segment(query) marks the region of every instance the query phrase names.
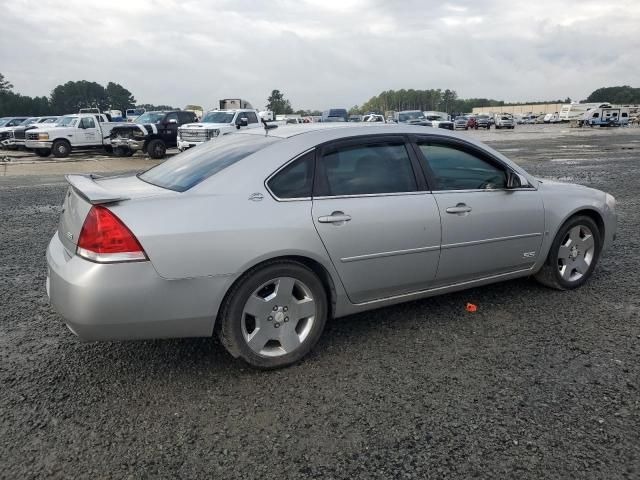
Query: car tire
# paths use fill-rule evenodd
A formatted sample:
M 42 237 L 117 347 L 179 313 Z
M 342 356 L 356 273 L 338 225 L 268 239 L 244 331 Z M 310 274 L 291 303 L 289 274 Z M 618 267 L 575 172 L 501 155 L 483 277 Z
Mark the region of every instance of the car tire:
M 545 286 L 559 290 L 570 290 L 582 286 L 591 276 L 601 253 L 602 243 L 599 229 L 594 220 L 586 216 L 576 216 L 569 219 L 559 230 L 552 244 L 548 255 L 543 266 L 534 276 L 537 281 Z
M 147 153 L 151 158 L 156 159 L 160 159 L 164 158 L 167 149 L 166 145 L 163 140 L 158 139 L 154 139 L 149 142 L 146 149 Z
M 328 314 L 328 303 L 326 291 L 322 283 L 315 273 L 303 264 L 293 261 L 273 261 L 251 270 L 242 276 L 227 295 L 219 313 L 217 331 L 222 343 L 231 355 L 244 361 L 253 367 L 260 369 L 274 369 L 288 366 L 299 361 L 308 354 L 315 345 L 323 332 Z
M 135 152 L 131 149 L 127 147 L 123 146 L 118 146 L 113 148 L 113 154 L 118 157 L 129 157 L 133 155 L 134 153 Z
M 64 158 L 68 157 L 71 151 L 71 147 L 68 141 L 64 140 L 55 140 L 52 145 L 52 152 L 55 158 Z
M 51 149 L 43 148 L 37 148 L 39 149 L 35 149 L 35 153 L 40 157 L 49 157 L 51 153 Z

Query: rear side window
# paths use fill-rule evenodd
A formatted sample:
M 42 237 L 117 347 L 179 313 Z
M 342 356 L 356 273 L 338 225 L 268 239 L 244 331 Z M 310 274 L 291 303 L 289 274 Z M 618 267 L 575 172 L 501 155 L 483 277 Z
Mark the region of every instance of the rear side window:
M 506 173 L 504 169 L 484 159 L 460 149 L 450 146 L 436 145 L 425 143 L 419 143 L 419 148 L 426 159 L 427 165 L 433 174 L 436 184 L 434 190 L 462 190 L 495 189 L 506 188 Z
M 189 189 L 211 176 L 252 154 L 278 141 L 279 138 L 260 135 L 229 134 L 177 155 L 163 163 L 139 175 L 141 180 L 161 187 L 181 192 Z
M 314 172 L 314 161 L 315 155 L 313 151 L 306 154 L 292 162 L 276 174 L 268 183 L 268 187 L 275 196 L 281 199 L 304 198 L 308 198 L 312 196 L 312 192 Z
M 417 190 L 417 184 L 409 156 L 404 143 L 378 143 L 376 144 L 351 146 L 339 148 L 324 155 L 321 161 L 324 173 L 325 191 L 322 195 L 333 196 L 375 194 L 409 192 Z

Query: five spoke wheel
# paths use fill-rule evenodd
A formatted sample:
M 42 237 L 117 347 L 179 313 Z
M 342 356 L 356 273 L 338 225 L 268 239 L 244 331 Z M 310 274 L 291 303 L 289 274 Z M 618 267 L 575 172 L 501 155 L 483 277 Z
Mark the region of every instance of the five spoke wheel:
M 290 353 L 300 346 L 304 341 L 312 328 L 316 313 L 316 305 L 310 290 L 302 281 L 291 277 L 278 277 L 263 284 L 254 291 L 246 302 L 242 316 L 242 329 L 244 338 L 251 349 L 258 354 L 266 356 L 278 356 Z
M 594 237 L 590 228 L 584 225 L 576 225 L 567 232 L 560 245 L 558 251 L 558 270 L 562 278 L 569 282 L 578 280 L 584 276 L 588 271 L 594 258 L 595 246 Z

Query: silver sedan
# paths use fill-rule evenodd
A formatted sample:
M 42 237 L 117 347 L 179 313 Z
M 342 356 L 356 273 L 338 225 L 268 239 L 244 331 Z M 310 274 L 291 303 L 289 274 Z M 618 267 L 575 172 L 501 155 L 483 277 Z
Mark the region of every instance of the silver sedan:
M 58 230 L 49 244 L 47 289 L 52 305 L 64 318 L 69 329 L 84 340 L 102 340 L 208 336 L 217 333 L 230 353 L 259 368 L 281 367 L 302 359 L 318 341 L 328 318 L 335 318 L 384 306 L 530 275 L 547 286 L 568 291 L 583 284 L 591 275 L 602 252 L 612 244 L 616 230 L 615 199 L 609 194 L 582 186 L 537 179 L 499 153 L 482 144 L 439 129 L 400 125 L 330 125 L 318 127 L 298 125 L 266 131 L 249 130 L 224 136 L 173 158 L 141 174 L 110 177 L 71 175 Z

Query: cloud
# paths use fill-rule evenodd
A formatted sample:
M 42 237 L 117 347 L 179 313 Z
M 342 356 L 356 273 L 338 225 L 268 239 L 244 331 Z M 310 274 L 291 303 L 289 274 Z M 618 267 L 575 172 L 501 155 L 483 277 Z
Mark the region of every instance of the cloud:
M 461 97 L 488 97 L 515 100 L 583 98 L 600 85 L 637 84 L 640 66 L 635 57 L 640 45 L 636 27 L 640 22 L 640 1 L 620 0 L 614 3 L 591 0 L 516 2 L 502 0 L 442 2 L 413 0 L 271 0 L 265 3 L 248 0 L 148 0 L 100 2 L 37 0 L 14 0 L 5 4 L 0 22 L 0 69 L 21 94 L 47 96 L 56 85 L 70 80 L 117 81 L 133 92 L 139 102 L 183 105 L 194 103 L 212 108 L 220 97 L 243 97 L 262 108 L 271 89 L 280 88 L 296 108 L 346 107 L 361 103 L 383 90 L 405 88 L 454 88 Z

